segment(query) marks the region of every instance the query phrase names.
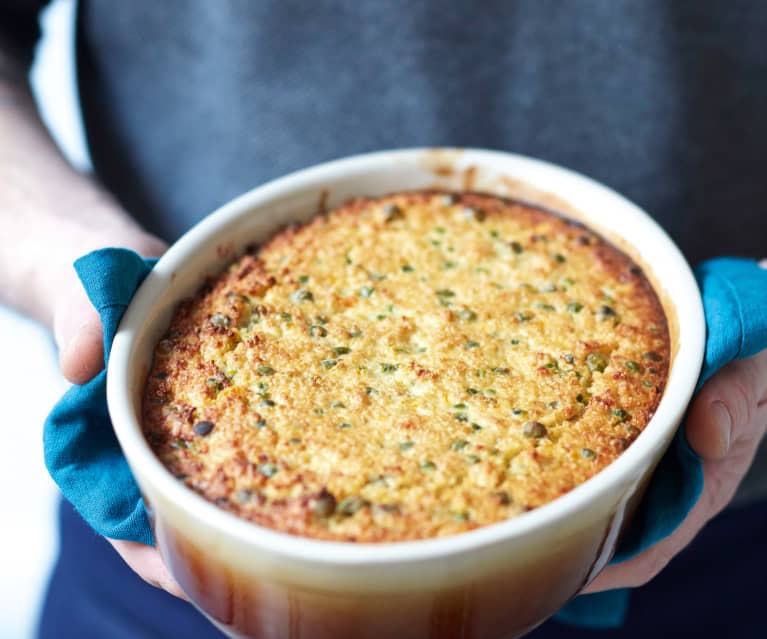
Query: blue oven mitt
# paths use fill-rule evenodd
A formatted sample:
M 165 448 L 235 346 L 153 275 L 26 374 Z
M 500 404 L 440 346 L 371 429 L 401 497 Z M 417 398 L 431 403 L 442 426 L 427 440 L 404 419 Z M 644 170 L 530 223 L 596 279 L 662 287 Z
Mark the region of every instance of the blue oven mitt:
M 66 498 L 86 521 L 102 536 L 154 545 L 154 540 L 141 494 L 130 470 L 111 426 L 106 403 L 106 368 L 85 385 L 71 387 L 53 408 L 44 425 L 43 438 L 46 467 Z M 105 368 L 108 363 L 110 349 L 121 318 L 138 287 L 154 265 L 157 260 L 145 260 L 132 251 L 124 249 L 104 249 L 87 254 L 75 262 L 74 266 L 91 302 L 100 315 L 104 336 Z
M 51 475 L 65 497 L 96 532 L 104 536 L 150 544 L 154 541 L 142 498 L 111 428 L 106 403 L 106 373 L 102 372 L 87 384 L 70 388 L 48 416 L 44 428 L 45 461 Z M 699 385 L 725 364 L 734 359 L 749 356 L 767 347 L 767 272 L 750 259 L 721 258 L 702 263 L 695 272 L 702 291 L 708 331 L 705 362 Z M 630 528 L 624 536 L 612 562 L 625 561 L 673 532 L 694 505 L 703 487 L 702 467 L 699 458 L 689 447 L 681 428 L 671 447 L 659 465 Z M 99 312 L 104 329 L 105 365 L 120 320 L 135 291 L 155 264 L 126 249 L 103 249 L 86 255 L 75 262 L 75 268 L 93 305 Z M 576 598 L 557 614 L 558 620 L 593 627 L 610 627 L 620 625 L 627 607 L 628 591 L 616 590 Z
M 767 348 L 767 270 L 760 268 L 754 261 L 740 258 L 717 258 L 702 263 L 694 271 L 702 294 L 707 330 L 705 358 L 697 388 L 730 361 L 751 356 Z M 696 502 L 703 488 L 703 474 L 700 459 L 688 445 L 682 425 L 656 470 L 630 527 L 623 536 L 611 563 L 618 563 L 630 559 L 656 542 L 670 535 L 685 518 Z M 575 625 L 604 628 L 619 627 L 622 623 L 628 607 L 629 589 L 620 589 L 578 596 L 557 613 L 555 619 Z

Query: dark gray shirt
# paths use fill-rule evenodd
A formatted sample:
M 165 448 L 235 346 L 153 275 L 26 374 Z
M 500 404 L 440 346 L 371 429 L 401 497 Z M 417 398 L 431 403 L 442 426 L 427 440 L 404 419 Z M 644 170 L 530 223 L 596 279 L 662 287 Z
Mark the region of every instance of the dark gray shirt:
M 659 220 L 692 262 L 724 253 L 759 257 L 767 254 L 767 43 L 767 4 L 758 0 L 719 1 L 619 0 L 386 0 L 268 0 L 258 1 L 162 0 L 80 0 L 78 16 L 78 81 L 87 136 L 96 173 L 127 208 L 150 229 L 171 240 L 224 201 L 269 179 L 310 164 L 358 152 L 406 146 L 473 146 L 509 150 L 542 158 L 583 172 L 627 195 Z M 22 55 L 29 55 L 34 38 L 35 2 L 0 0 L 0 27 Z

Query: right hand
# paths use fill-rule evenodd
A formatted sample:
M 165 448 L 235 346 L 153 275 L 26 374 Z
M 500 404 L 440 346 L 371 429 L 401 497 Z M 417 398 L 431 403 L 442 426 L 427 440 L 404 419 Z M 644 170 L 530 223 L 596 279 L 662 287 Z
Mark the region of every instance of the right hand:
M 56 300 L 53 317 L 54 336 L 59 349 L 59 362 L 62 373 L 66 379 L 75 384 L 84 384 L 98 374 L 104 367 L 103 332 L 98 314 L 91 304 L 74 270 L 70 269 L 62 281 Z M 160 588 L 178 597 L 185 598 L 184 593 L 168 571 L 157 549 L 140 543 L 106 538 L 130 568 L 149 584 Z M 131 249 L 146 257 L 159 257 L 168 247 L 161 239 L 139 233 L 130 238 L 123 237 L 113 242 L 104 242 L 102 246 L 120 246 Z
M 73 268 L 69 268 L 57 290 L 53 315 L 53 333 L 59 352 L 59 363 L 61 371 L 65 378 L 72 383 L 82 385 L 97 375 L 104 367 L 103 334 L 98 313 L 91 304 Z M 150 235 L 137 232 L 129 237 L 122 237 L 112 242 L 104 241 L 101 246 L 118 246 L 131 249 L 145 257 L 158 257 L 164 253 L 167 248 L 166 242 Z M 85 249 L 84 254 L 93 249 Z

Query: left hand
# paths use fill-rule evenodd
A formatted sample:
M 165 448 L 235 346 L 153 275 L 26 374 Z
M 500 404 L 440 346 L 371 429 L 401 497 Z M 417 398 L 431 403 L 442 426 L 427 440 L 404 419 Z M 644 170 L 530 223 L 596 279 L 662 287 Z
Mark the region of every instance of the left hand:
M 164 563 L 157 548 L 132 541 L 108 539 L 107 540 L 130 568 L 142 578 L 147 583 L 182 599 L 188 599 L 182 589 L 171 575 Z
M 66 379 L 76 384 L 84 384 L 100 372 L 104 365 L 102 328 L 98 314 L 89 301 L 73 269 L 68 269 L 63 276 L 57 295 L 50 295 L 57 300 L 53 311 L 53 325 L 55 338 L 59 347 L 61 370 Z M 135 542 L 106 538 L 129 567 L 148 583 L 181 598 L 187 598 L 168 570 L 156 548 Z M 121 246 L 132 249 L 145 256 L 160 256 L 167 247 L 163 241 L 143 233 L 123 234 L 118 237 L 104 237 L 99 244 L 105 246 Z M 95 246 L 91 245 L 80 251 L 91 250 Z
M 741 481 L 747 472 L 767 428 L 767 349 L 752 357 L 731 362 L 708 380 L 691 404 L 686 423 L 686 436 L 691 447 L 703 460 L 704 486 L 701 496 L 685 520 L 673 534 L 630 560 L 606 567 L 593 582 L 583 590 L 588 593 L 617 588 L 642 586 L 656 576 L 700 531 L 707 522 L 724 509 L 734 495 Z

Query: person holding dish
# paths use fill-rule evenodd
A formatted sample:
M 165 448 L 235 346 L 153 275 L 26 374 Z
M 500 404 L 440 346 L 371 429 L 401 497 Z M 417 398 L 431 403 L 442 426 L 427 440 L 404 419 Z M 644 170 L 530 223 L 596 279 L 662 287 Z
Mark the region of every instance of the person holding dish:
M 2 300 L 50 326 L 60 350 L 62 373 L 76 385 L 99 372 L 103 362 L 100 324 L 69 264 L 94 248 L 119 244 L 151 257 L 217 205 L 263 181 L 319 161 L 373 149 L 440 144 L 510 149 L 570 166 L 622 191 L 656 216 L 693 263 L 721 253 L 760 257 L 767 247 L 763 210 L 767 192 L 759 167 L 767 139 L 763 114 L 767 99 L 763 73 L 767 53 L 757 42 L 767 23 L 767 10 L 754 1 L 731 13 L 716 5 L 589 3 L 490 2 L 478 13 L 473 3 L 455 1 L 447 12 L 435 3 L 263 3 L 212 8 L 207 3 L 111 4 L 82 0 L 78 12 L 78 78 L 82 108 L 95 174 L 82 176 L 66 164 L 40 122 L 25 79 L 37 36 L 38 2 L 0 2 L 0 264 Z M 726 618 L 729 630 L 741 637 L 758 636 L 759 561 L 766 559 L 760 540 L 767 531 L 767 455 L 759 448 L 767 423 L 767 352 L 729 364 L 706 384 L 690 406 L 686 436 L 703 461 L 706 487 L 697 504 L 679 530 L 638 557 L 606 568 L 586 591 L 637 587 L 628 622 L 622 629 L 599 631 L 606 637 L 644 636 L 650 627 L 705 632 Z M 39 636 L 176 636 L 183 629 L 195 636 L 218 636 L 188 604 L 145 586 L 114 555 L 146 581 L 178 597 L 184 597 L 153 548 L 128 542 L 98 539 L 65 503 L 61 510 L 62 545 Z M 533 637 L 575 637 L 587 632 L 548 622 Z M 738 584 L 726 583 L 727 572 L 738 574 Z M 668 611 L 669 592 L 674 592 L 675 610 Z

